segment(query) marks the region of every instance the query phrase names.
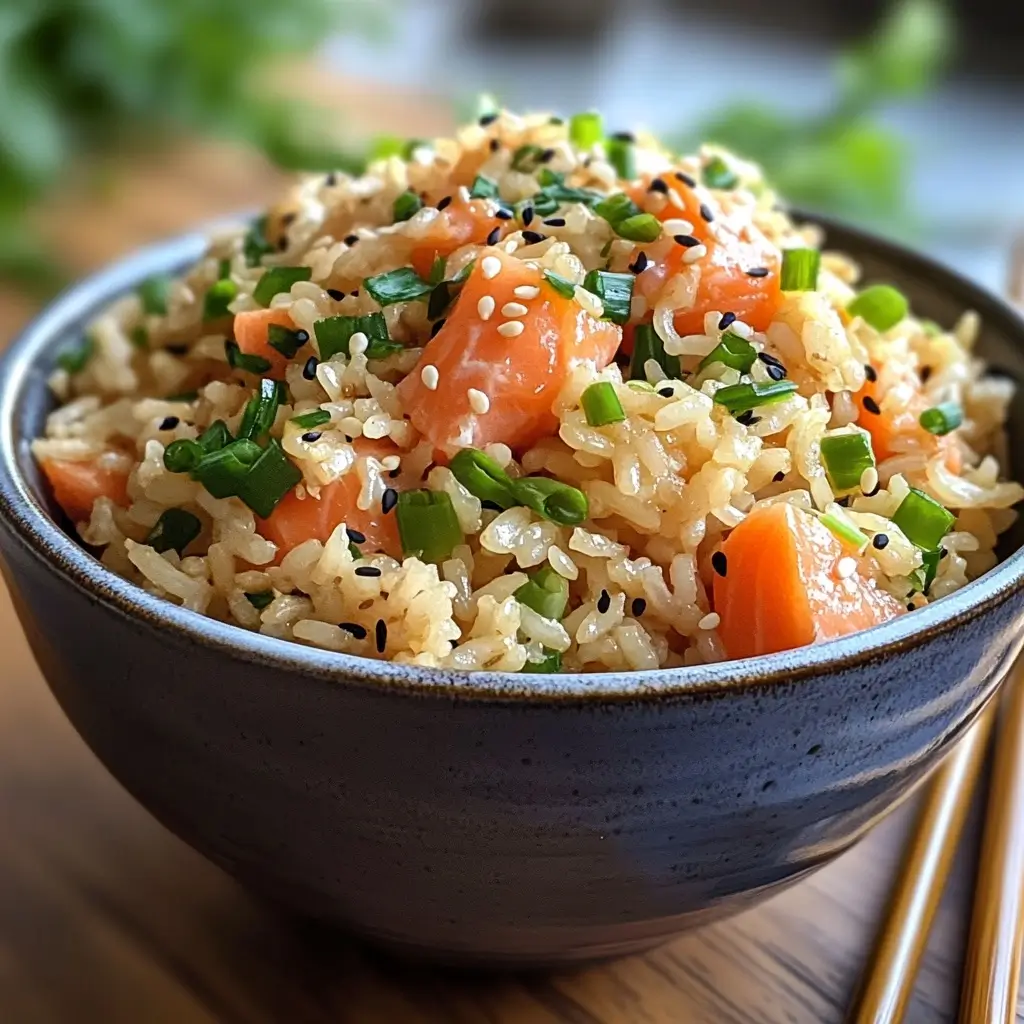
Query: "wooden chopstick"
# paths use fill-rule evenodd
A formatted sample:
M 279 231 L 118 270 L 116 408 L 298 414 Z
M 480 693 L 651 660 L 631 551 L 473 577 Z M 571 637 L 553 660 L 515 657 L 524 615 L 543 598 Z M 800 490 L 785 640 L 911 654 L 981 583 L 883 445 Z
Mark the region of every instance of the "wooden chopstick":
M 916 977 L 984 761 L 998 703 L 994 699 L 936 772 L 916 822 L 875 948 L 853 1007 L 847 1017 L 848 1024 L 896 1024 L 903 1019 L 912 994 Z
M 962 989 L 959 1021 L 963 1024 L 1000 1024 L 1015 1021 L 1024 923 L 1024 674 L 1018 672 L 1009 685 L 998 734 L 980 856 Z

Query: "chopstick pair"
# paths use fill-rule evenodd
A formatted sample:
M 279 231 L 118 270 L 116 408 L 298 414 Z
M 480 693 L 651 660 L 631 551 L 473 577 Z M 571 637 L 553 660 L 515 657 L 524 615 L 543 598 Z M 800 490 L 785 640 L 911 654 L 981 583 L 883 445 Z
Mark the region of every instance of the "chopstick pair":
M 847 1019 L 849 1024 L 897 1024 L 904 1018 L 927 941 L 985 759 L 998 710 L 1002 707 L 987 805 L 958 1018 L 960 1024 L 1009 1024 L 1015 1020 L 1024 919 L 1024 660 L 1015 666 L 1009 679 L 935 775 L 902 864 L 900 875 L 857 1000 Z

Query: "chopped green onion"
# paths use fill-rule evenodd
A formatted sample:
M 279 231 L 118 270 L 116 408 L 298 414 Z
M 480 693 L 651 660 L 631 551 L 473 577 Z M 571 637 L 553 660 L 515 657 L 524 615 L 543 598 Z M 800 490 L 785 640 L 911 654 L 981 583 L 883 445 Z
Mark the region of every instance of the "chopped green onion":
M 514 490 L 514 482 L 495 460 L 483 452 L 476 449 L 466 448 L 458 452 L 451 460 L 449 467 L 454 476 L 469 492 L 482 501 L 488 501 L 504 509 L 520 504 Z
M 702 371 L 712 364 L 719 363 L 743 373 L 748 373 L 752 367 L 757 357 L 756 351 L 750 343 L 733 332 L 729 331 L 722 334 L 719 344 L 706 356 L 702 359 L 698 366 L 698 371 Z
M 525 505 L 556 524 L 565 526 L 577 525 L 585 520 L 589 514 L 589 506 L 586 496 L 581 490 L 551 478 L 530 476 L 513 480 L 513 490 L 518 503 Z
M 220 260 L 218 267 L 218 279 L 226 279 L 231 276 L 232 260 L 225 258 Z
M 393 205 L 393 218 L 395 223 L 406 221 L 416 214 L 423 206 L 423 202 L 419 195 L 411 190 L 407 190 L 396 198 Z
M 192 472 L 203 459 L 205 452 L 201 445 L 196 440 L 180 439 L 172 442 L 165 449 L 163 459 L 165 467 L 169 472 L 176 473 Z
M 264 256 L 274 251 L 274 247 L 266 240 L 267 217 L 261 217 L 253 221 L 243 241 L 243 254 L 248 266 L 253 267 L 258 266 Z
M 310 339 L 306 331 L 293 330 L 278 324 L 269 324 L 268 329 L 268 345 L 280 353 L 287 359 L 293 359 L 298 351 Z
M 165 315 L 167 311 L 167 301 L 172 279 L 165 275 L 158 275 L 143 282 L 138 286 L 137 293 L 141 301 L 145 313 L 152 315 Z
M 423 281 L 412 267 L 404 267 L 368 278 L 363 282 L 367 292 L 383 307 L 397 303 L 411 301 L 422 298 L 431 292 L 432 286 L 427 282 Z
M 558 294 L 566 298 L 572 299 L 575 294 L 576 284 L 568 279 L 551 271 L 544 271 L 544 278 Z
M 321 409 L 317 409 L 309 412 L 292 417 L 290 421 L 304 430 L 310 430 L 328 423 L 331 419 L 331 415 L 328 411 Z
M 531 575 L 527 582 L 517 589 L 513 594 L 517 600 L 545 618 L 560 621 L 564 615 L 568 603 L 569 593 L 568 582 L 549 565 L 545 565 Z
M 237 295 L 238 291 L 237 285 L 230 279 L 222 279 L 214 283 L 207 291 L 204 300 L 203 317 L 205 321 L 217 320 L 231 315 L 228 307 Z
M 204 453 L 209 453 L 223 448 L 233 440 L 232 436 L 224 420 L 216 420 L 208 426 L 204 432 L 200 435 L 197 442 Z
M 427 490 L 412 490 L 399 493 L 396 511 L 398 529 L 404 555 L 417 557 L 426 562 L 438 562 L 446 558 L 463 539 L 462 531 L 450 497 L 447 493 Z
M 599 381 L 588 386 L 582 393 L 581 404 L 587 421 L 590 426 L 601 426 L 626 420 L 624 411 L 612 383 L 607 381 Z
M 447 260 L 443 255 L 437 255 L 433 262 L 426 282 L 435 286 L 443 281 Z
M 634 276 L 628 273 L 615 273 L 599 270 L 593 270 L 588 273 L 584 281 L 584 288 L 601 298 L 604 309 L 603 318 L 621 325 L 627 323 L 630 318 Z
M 537 176 L 542 188 L 527 204 L 532 205 L 538 215 L 547 216 L 564 203 L 581 203 L 589 207 L 601 202 L 603 196 L 591 190 L 566 186 L 564 182 L 564 175 L 544 167 Z
M 944 330 L 935 320 L 925 319 L 920 322 L 921 329 L 926 336 L 932 338 L 937 337 L 943 334 Z
M 93 355 L 95 343 L 92 337 L 87 335 L 77 347 L 61 353 L 57 358 L 57 365 L 71 375 L 82 372 Z
M 312 268 L 307 266 L 289 267 L 272 267 L 265 271 L 253 290 L 253 298 L 261 307 L 268 307 L 277 294 L 289 292 L 294 284 L 303 281 L 309 281 L 312 275 Z
M 926 595 L 937 574 L 939 562 L 942 555 L 941 549 L 937 549 L 932 551 L 922 551 L 922 567 L 924 575 L 923 584 L 921 589 Z
M 265 591 L 253 593 L 247 592 L 243 595 L 256 610 L 263 610 L 276 599 L 272 590 Z
M 735 172 L 729 167 L 721 157 L 715 156 L 704 165 L 702 173 L 703 183 L 710 188 L 722 190 L 734 189 L 739 184 L 739 179 Z
M 382 359 L 403 349 L 401 344 L 389 338 L 385 318 L 380 312 L 362 316 L 334 316 L 315 322 L 314 329 L 319 348 L 321 360 L 327 360 L 339 353 L 351 356 L 350 347 L 351 338 L 358 332 L 366 336 L 368 343 L 365 354 L 368 359 Z
M 909 307 L 906 297 L 891 285 L 874 285 L 859 293 L 847 306 L 847 312 L 853 316 L 859 316 L 866 322 L 880 332 L 885 332 L 893 327 L 906 317 Z
M 371 142 L 367 154 L 368 161 L 374 162 L 392 157 L 402 158 L 407 154 L 407 141 L 396 135 L 381 135 L 376 137 Z
M 562 665 L 562 656 L 560 652 L 544 648 L 544 657 L 541 661 L 535 662 L 527 661 L 521 670 L 524 673 L 549 673 L 560 672 Z
M 265 378 L 260 381 L 258 392 L 246 405 L 238 431 L 238 437 L 255 441 L 269 432 L 274 423 L 282 397 L 283 386 L 275 381 Z
M 945 435 L 959 427 L 963 421 L 963 414 L 961 406 L 954 402 L 946 402 L 925 410 L 919 417 L 920 426 L 933 435 Z
M 646 363 L 653 359 L 662 369 L 669 379 L 681 379 L 680 358 L 666 354 L 662 340 L 650 324 L 641 324 L 636 327 L 634 334 L 634 347 L 630 367 L 630 376 L 632 380 L 646 381 Z
M 855 550 L 860 551 L 867 545 L 869 538 L 851 523 L 832 513 L 825 513 L 820 518 L 820 522 L 830 530 L 839 540 Z
M 538 183 L 542 186 L 542 190 L 564 186 L 564 173 L 556 172 L 547 167 L 542 167 L 537 174 Z
M 597 203 L 594 209 L 596 214 L 605 220 L 615 228 L 618 224 L 627 219 L 643 213 L 634 201 L 624 193 L 618 193 L 604 199 Z
M 513 154 L 511 164 L 512 170 L 529 173 L 536 169 L 544 152 L 540 146 L 533 144 L 526 144 L 518 148 Z
M 925 551 L 933 551 L 939 548 L 941 540 L 952 527 L 955 521 L 955 516 L 936 501 L 922 491 L 911 488 L 893 515 L 892 520 L 913 544 Z
M 782 401 L 797 390 L 796 382 L 785 380 L 777 382 L 755 383 L 745 383 L 727 386 L 717 390 L 713 396 L 715 402 L 725 407 L 734 415 L 743 413 L 758 407 Z
M 782 251 L 781 287 L 782 291 L 814 291 L 817 287 L 820 262 L 820 253 L 817 249 L 803 248 L 790 248 Z
M 569 136 L 573 145 L 580 149 L 589 150 L 596 144 L 602 141 L 604 137 L 604 129 L 602 115 L 594 110 L 573 115 L 570 121 Z
M 614 229 L 619 236 L 626 239 L 639 242 L 652 242 L 658 239 L 662 232 L 662 224 L 653 214 L 642 213 L 625 219 L 614 225 Z
M 618 138 L 612 137 L 605 140 L 606 157 L 609 163 L 614 167 L 619 178 L 632 181 L 637 177 L 636 156 L 636 148 L 634 142 Z
M 200 520 L 193 514 L 180 508 L 169 508 L 164 511 L 146 538 L 146 543 L 161 553 L 174 549 L 180 556 L 186 547 L 200 534 L 202 527 Z
M 858 489 L 864 471 L 876 465 L 869 433 L 861 430 L 853 430 L 848 432 L 832 434 L 822 437 L 820 444 L 822 460 L 829 482 L 837 492 L 846 492 Z
M 229 340 L 225 344 L 225 351 L 228 364 L 233 368 L 256 374 L 263 373 L 270 369 L 271 365 L 270 361 L 260 356 L 252 355 L 242 352 L 237 342 Z
M 270 516 L 282 498 L 302 480 L 302 473 L 287 457 L 278 442 L 272 439 L 243 477 L 237 495 L 251 510 L 264 519 Z
M 633 379 L 626 381 L 626 386 L 635 391 L 647 393 L 655 393 L 656 389 L 651 383 L 644 379 Z
M 239 439 L 218 450 L 207 454 L 193 471 L 193 478 L 200 482 L 214 498 L 225 498 L 237 495 L 243 480 L 251 467 L 263 453 L 261 448 L 249 439 Z
M 136 349 L 143 350 L 148 349 L 149 344 L 148 331 L 143 325 L 137 325 L 130 331 L 130 339 L 132 344 Z
M 472 184 L 470 191 L 470 198 L 492 198 L 497 199 L 499 195 L 499 189 L 497 183 L 493 180 L 482 175 L 477 175 Z

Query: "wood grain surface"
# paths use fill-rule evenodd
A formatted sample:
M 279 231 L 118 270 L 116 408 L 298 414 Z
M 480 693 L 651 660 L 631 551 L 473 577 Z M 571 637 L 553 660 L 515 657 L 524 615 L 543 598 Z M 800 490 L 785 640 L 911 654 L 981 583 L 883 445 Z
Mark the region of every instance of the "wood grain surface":
M 678 939 L 649 954 L 569 973 L 520 976 L 468 976 L 399 964 L 318 926 L 296 920 L 257 900 L 159 826 L 119 788 L 77 737 L 50 696 L 23 639 L 6 592 L 0 593 L 0 1022 L 7 1024 L 442 1024 L 820 1024 L 842 1020 L 885 902 L 914 808 L 903 808 L 839 861 L 753 911 Z M 107 198 L 71 194 L 46 220 L 72 267 L 84 271 L 147 241 L 270 198 L 280 179 L 250 154 L 196 144 L 126 169 Z M 964 849 L 953 872 L 908 1018 L 914 1024 L 953 1021 L 972 877 L 971 851 Z M 447 114 L 439 105 L 335 80 L 317 90 L 347 112 L 354 125 L 421 134 L 447 127 Z M 25 297 L 5 291 L 0 294 L 0 333 L 8 338 L 32 308 Z

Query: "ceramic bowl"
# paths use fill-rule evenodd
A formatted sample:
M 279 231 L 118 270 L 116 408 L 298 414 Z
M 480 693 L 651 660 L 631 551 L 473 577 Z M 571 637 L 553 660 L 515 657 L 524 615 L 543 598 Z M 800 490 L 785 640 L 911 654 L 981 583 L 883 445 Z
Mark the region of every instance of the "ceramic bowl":
M 90 279 L 53 304 L 8 351 L 0 375 L 0 543 L 5 577 L 38 663 L 66 714 L 110 772 L 168 828 L 260 893 L 396 948 L 444 961 L 539 965 L 624 954 L 655 944 L 685 927 L 743 908 L 836 857 L 912 790 L 975 719 L 1022 646 L 1024 554 L 1011 536 L 1001 565 L 954 595 L 877 628 L 829 643 L 748 661 L 646 673 L 557 676 L 447 673 L 363 660 L 262 637 L 167 604 L 109 572 L 75 542 L 33 464 L 29 448 L 53 403 L 44 383 L 59 351 L 75 343 L 92 314 L 154 272 L 179 270 L 201 253 L 202 238 L 189 237 L 151 248 Z M 965 307 L 980 311 L 985 325 L 978 347 L 996 371 L 1024 378 L 1024 323 L 1004 304 L 930 261 L 852 230 L 828 224 L 828 242 L 861 260 L 868 280 L 890 280 L 906 292 L 919 312 L 949 325 Z M 1011 451 L 1024 452 L 1018 403 Z

